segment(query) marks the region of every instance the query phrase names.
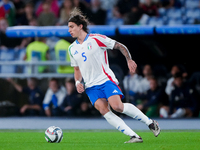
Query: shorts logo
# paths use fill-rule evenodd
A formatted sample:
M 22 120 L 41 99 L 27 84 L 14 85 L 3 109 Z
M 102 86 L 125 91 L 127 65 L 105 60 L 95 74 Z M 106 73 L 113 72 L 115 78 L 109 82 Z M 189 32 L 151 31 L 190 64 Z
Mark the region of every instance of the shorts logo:
M 88 51 L 89 50 L 93 49 L 92 48 L 92 45 L 91 42 L 87 44 Z
M 115 90 L 111 93 L 119 93 L 117 92 L 119 91 Z

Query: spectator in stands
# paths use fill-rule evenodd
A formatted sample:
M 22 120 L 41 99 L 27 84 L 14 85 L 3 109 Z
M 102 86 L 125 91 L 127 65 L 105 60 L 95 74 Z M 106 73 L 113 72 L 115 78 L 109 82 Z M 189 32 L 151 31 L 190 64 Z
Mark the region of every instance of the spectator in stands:
M 55 15 L 52 11 L 51 13 L 50 3 L 48 2 L 43 2 L 42 6 L 43 10 L 42 11 L 38 17 L 38 25 L 41 26 L 52 26 L 56 24 L 57 20 Z
M 151 0 L 145 0 L 144 3 L 140 3 L 140 7 L 141 7 L 143 13 L 148 15 L 149 16 L 158 16 L 159 14 L 158 13 L 158 9 L 156 4 Z
M 69 49 L 70 44 L 69 42 L 63 39 L 61 39 L 56 43 L 55 48 L 55 52 L 56 60 L 59 61 L 65 61 L 70 63 L 70 57 L 68 51 L 68 47 Z M 57 69 L 57 73 L 64 73 L 69 74 L 74 73 L 74 68 L 69 65 L 68 66 L 66 65 L 60 65 L 62 66 L 58 66 Z
M 107 11 L 108 10 L 114 9 L 113 8 L 117 3 L 119 1 L 113 0 L 101 0 L 101 8 Z
M 82 101 L 80 107 L 80 109 L 78 109 L 77 116 L 82 117 L 91 116 L 89 115 L 96 116 L 97 114 L 101 115 L 100 114 L 92 105 L 87 95 L 85 94 L 87 93 L 82 93 Z
M 150 64 L 146 64 L 145 66 L 144 64 L 143 71 L 142 72 L 144 77 L 143 78 L 140 83 L 140 86 L 141 92 L 139 93 L 143 94 L 149 90 L 150 88 L 149 78 L 153 76 L 153 72 L 152 68 Z
M 131 103 L 136 104 L 136 98 L 134 97 L 137 97 L 138 93 L 141 93 L 140 84 L 141 81 L 143 77 L 141 76 L 136 72 L 138 72 L 137 69 L 135 73 L 130 73 L 130 70 L 128 74 L 128 76 L 127 74 L 123 80 L 123 83 L 126 95 L 126 99 L 131 102 Z
M 19 25 L 29 25 L 29 21 L 30 21 L 34 18 L 36 18 L 34 11 L 34 7 L 33 3 L 26 3 L 25 5 L 24 12 L 18 19 L 17 25 L 18 24 Z
M 164 96 L 165 98 L 165 94 L 163 89 L 159 87 L 157 79 L 154 77 L 150 77 L 149 80 L 150 85 L 150 89 L 145 93 L 143 94 L 139 97 L 142 101 L 142 103 L 137 105 L 137 107 L 141 110 L 149 117 L 158 117 L 159 115 L 159 103 L 160 105 L 163 101 Z
M 56 17 L 60 16 L 59 15 L 59 6 L 57 0 L 42 0 L 38 7 L 36 11 L 36 15 L 38 18 L 43 11 L 44 7 L 43 8 L 43 3 L 48 3 L 50 6 L 50 10 L 54 15 Z
M 157 78 L 159 85 L 163 87 L 164 86 L 165 87 L 167 82 L 168 76 L 168 71 L 165 65 L 166 64 L 157 64 L 155 65 L 154 65 L 153 69 L 153 73 L 156 78 Z
M 137 0 L 134 2 L 130 0 L 119 0 L 114 9 L 114 12 L 116 16 L 120 17 L 124 17 L 128 13 L 132 11 L 132 9 L 136 9 L 134 8 L 138 7 L 139 1 Z
M 189 79 L 189 81 L 188 81 L 191 86 L 198 92 L 198 93 L 200 97 L 200 71 L 196 71 L 192 73 Z
M 20 0 L 13 0 L 13 3 L 15 7 L 15 15 L 16 23 L 18 24 L 19 19 L 22 17 L 25 11 L 24 8 L 25 8 L 25 4 L 24 1 Z
M 74 79 L 71 78 L 67 78 L 65 82 L 65 86 L 67 91 L 66 97 L 65 97 L 63 102 L 60 107 L 64 114 L 64 115 L 69 116 L 74 116 L 76 115 L 77 111 L 80 107 L 80 105 L 82 101 L 82 95 L 78 93 L 75 87 L 75 83 Z
M 182 6 L 181 0 L 160 0 L 160 4 L 161 6 L 160 7 L 166 8 L 166 9 L 174 7 L 177 8 L 181 8 Z
M 126 24 L 136 23 L 138 19 L 139 19 L 137 15 L 140 14 L 139 11 L 138 7 L 139 5 L 139 0 L 133 0 L 135 1 L 129 0 L 119 0 L 113 10 L 113 13 L 114 17 L 119 18 L 121 18 L 124 22 Z
M 187 77 L 187 73 L 184 67 L 184 66 L 176 64 L 177 65 L 173 65 L 171 69 L 171 78 L 168 79 L 167 84 L 165 90 L 166 94 L 169 96 L 171 93 L 173 89 L 174 91 L 174 83 L 173 85 L 174 79 L 174 75 L 179 72 L 182 72 L 183 73 L 183 77 L 186 78 Z
M 52 78 L 49 82 L 49 87 L 45 95 L 43 102 L 43 107 L 45 111 L 46 116 L 50 117 L 51 116 L 60 116 L 62 115 L 62 111 L 61 111 L 60 107 L 63 102 L 64 99 L 67 93 L 66 89 L 65 88 L 65 87 L 60 85 L 58 79 L 54 78 Z
M 20 109 L 20 113 L 23 115 L 29 115 L 33 116 L 38 115 L 42 115 L 43 113 L 42 105 L 43 95 L 41 91 L 38 87 L 37 83 L 37 79 L 35 78 L 31 78 L 27 79 L 27 87 L 23 87 L 10 78 L 8 78 L 7 81 L 13 85 L 18 92 L 27 94 L 29 96 L 28 103 L 29 104 L 24 104 Z
M 197 100 L 193 90 L 184 80 L 183 76 L 181 72 L 179 72 L 174 75 L 174 84 L 175 88 L 174 89 L 171 93 L 170 98 L 170 106 L 168 107 L 162 107 L 160 110 L 160 116 L 164 118 L 173 118 L 188 117 L 192 117 L 197 108 Z
M 62 5 L 60 9 L 59 21 L 58 21 L 57 25 L 67 25 L 68 23 L 69 16 L 71 11 L 72 11 L 74 7 L 74 3 L 73 0 L 65 0 Z
M 31 20 L 30 18 L 28 25 L 31 26 L 38 26 L 38 23 L 36 18 L 32 18 Z M 33 41 L 32 40 L 32 42 L 33 42 Z
M 85 1 L 83 0 L 73 0 L 74 4 L 74 6 L 78 8 L 84 13 L 86 13 L 86 9 L 88 9 L 90 5 Z
M 23 60 L 30 61 L 45 61 L 49 59 L 49 55 L 48 52 L 49 48 L 47 44 L 45 44 L 46 40 L 46 38 L 42 37 L 41 38 L 37 38 L 37 40 L 33 42 L 32 42 L 28 45 L 26 49 L 26 53 L 23 59 Z M 46 72 L 47 68 L 46 66 L 38 66 L 38 68 L 37 65 L 34 69 L 34 71 L 38 71 L 39 73 Z M 28 67 L 26 71 L 26 72 L 31 73 L 32 73 L 33 69 L 32 71 L 31 68 Z M 38 69 L 36 69 L 37 67 Z
M 90 24 L 93 25 L 104 25 L 106 20 L 106 11 L 102 9 L 101 8 L 101 4 L 100 0 L 91 0 L 91 7 L 89 9 L 88 8 L 86 12 L 88 17 L 90 21 Z
M 8 27 L 8 23 L 6 19 L 2 18 L 1 20 L 0 18 L 0 50 L 6 50 L 13 49 L 18 50 L 26 47 L 29 42 L 29 39 L 27 38 L 17 38 L 7 37 L 6 34 L 6 30 Z
M 12 1 L 8 0 L 3 0 L 1 1 L 0 2 L 0 19 L 2 18 L 6 18 L 6 19 L 8 22 L 9 26 L 11 26 L 15 25 L 15 7 Z

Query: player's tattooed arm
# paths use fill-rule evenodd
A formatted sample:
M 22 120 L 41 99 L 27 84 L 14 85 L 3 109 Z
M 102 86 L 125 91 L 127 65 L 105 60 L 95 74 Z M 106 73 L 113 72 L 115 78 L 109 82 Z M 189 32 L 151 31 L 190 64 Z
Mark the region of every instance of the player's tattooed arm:
M 127 61 L 132 60 L 131 54 L 130 53 L 127 47 L 124 45 L 118 42 L 115 42 L 114 49 L 117 49 L 121 51 L 121 52 L 125 57 Z

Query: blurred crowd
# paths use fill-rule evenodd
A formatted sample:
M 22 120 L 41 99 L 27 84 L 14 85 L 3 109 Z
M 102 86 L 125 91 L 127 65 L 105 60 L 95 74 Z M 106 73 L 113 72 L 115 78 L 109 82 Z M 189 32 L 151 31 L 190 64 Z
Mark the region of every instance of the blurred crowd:
M 172 66 L 170 71 L 166 70 L 165 66 L 145 64 L 146 65 L 138 66 L 136 73 L 129 73 L 121 78 L 123 79 L 118 81 L 121 83 L 119 85 L 125 95 L 125 99 L 121 100 L 124 102 L 128 102 L 133 104 L 149 117 L 172 118 L 183 118 L 200 117 L 200 87 L 200 72 L 195 72 L 189 76 L 185 67 L 181 64 L 175 64 Z M 9 78 L 5 81 L 14 87 L 17 91 L 28 95 L 27 103 L 24 104 L 15 110 L 15 115 L 24 116 L 24 115 L 35 116 L 56 116 L 79 117 L 89 117 L 101 116 L 98 112 L 91 104 L 86 94 L 85 93 L 79 94 L 76 90 L 74 78 L 66 78 L 64 81 L 60 79 L 52 78 L 48 80 L 48 87 L 45 87 L 45 90 L 41 90 L 41 84 L 38 84 L 38 80 L 34 78 L 28 78 L 26 86 L 22 86 L 14 79 Z M 116 70 L 114 68 L 113 71 L 117 74 Z
M 8 22 L 9 26 L 20 25 L 32 25 L 47 26 L 56 25 L 58 26 L 67 25 L 67 21 L 70 13 L 74 7 L 79 7 L 84 14 L 86 14 L 92 26 L 93 25 L 111 25 L 134 24 L 150 24 L 153 22 L 155 23 L 170 24 L 173 22 L 177 24 L 190 24 L 199 23 L 200 16 L 199 14 L 200 4 L 200 0 L 0 0 L 0 19 L 5 18 Z
M 20 107 L 16 107 L 15 110 L 15 115 L 22 116 L 61 116 L 73 117 L 77 116 L 82 117 L 90 116 L 94 115 L 94 116 L 98 115 L 98 112 L 93 108 L 88 99 L 85 93 L 81 94 L 78 93 L 75 86 L 75 82 L 73 78 L 66 78 L 63 84 L 60 79 L 54 78 L 49 79 L 48 84 L 48 88 L 47 86 L 45 92 L 42 90 L 36 78 L 31 78 L 27 79 L 27 84 L 23 86 L 18 83 L 17 82 L 17 81 L 11 78 L 7 78 L 6 80 L 19 92 L 27 95 L 28 96 L 27 103 L 24 104 Z
M 128 101 L 135 105 L 149 117 L 173 118 L 194 117 L 198 117 L 200 108 L 199 106 L 200 90 L 198 89 L 199 83 L 198 84 L 199 77 L 199 73 L 196 72 L 189 76 L 187 71 L 183 64 L 174 64 L 171 69 L 169 73 L 164 66 L 153 66 L 149 64 L 145 64 L 147 65 L 142 66 L 142 72 L 141 74 L 137 72 L 133 74 L 129 73 L 123 80 L 123 84 Z

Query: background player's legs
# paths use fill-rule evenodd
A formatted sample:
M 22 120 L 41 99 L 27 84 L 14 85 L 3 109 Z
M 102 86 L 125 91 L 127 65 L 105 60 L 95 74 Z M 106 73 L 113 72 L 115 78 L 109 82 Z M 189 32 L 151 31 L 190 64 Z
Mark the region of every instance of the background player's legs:
M 150 119 L 145 115 L 136 107 L 132 104 L 128 103 L 122 103 L 121 99 L 119 95 L 113 95 L 108 98 L 108 101 L 110 105 L 115 111 L 123 113 L 127 115 L 144 123 L 149 126 L 152 122 L 152 120 Z
M 96 101 L 94 105 L 97 110 L 102 114 L 109 124 L 110 124 L 123 133 L 131 137 L 133 136 L 138 137 L 139 137 L 133 130 L 129 128 L 121 118 L 116 115 L 111 111 L 110 110 L 108 103 L 106 100 L 107 99 L 101 98 Z

